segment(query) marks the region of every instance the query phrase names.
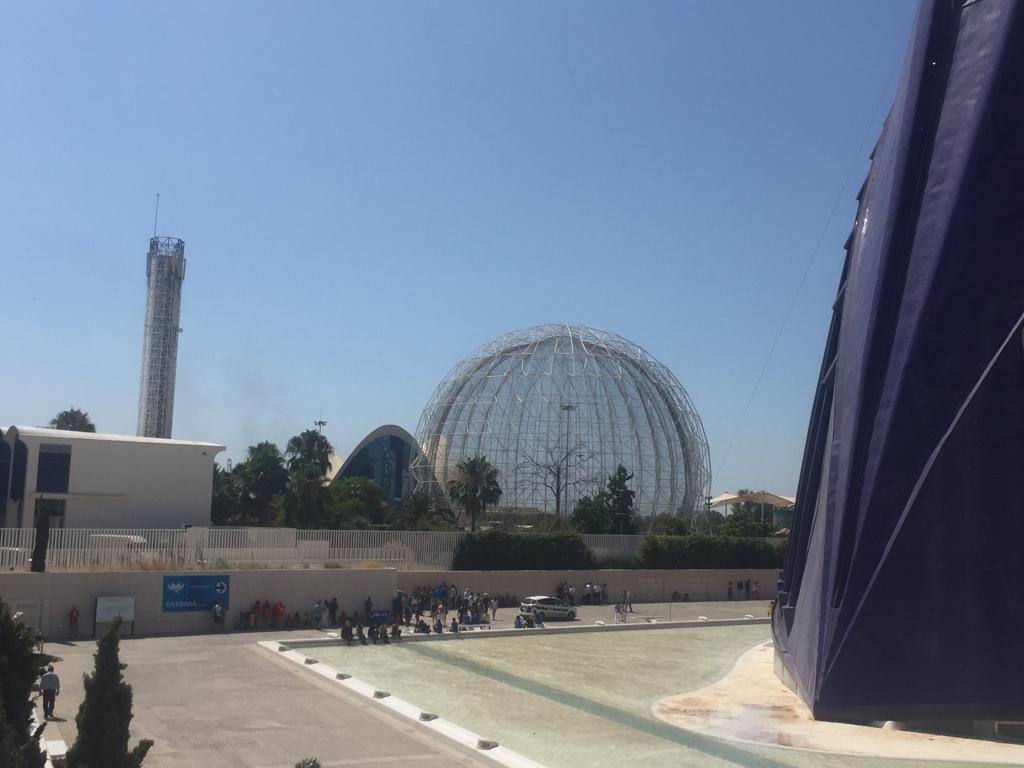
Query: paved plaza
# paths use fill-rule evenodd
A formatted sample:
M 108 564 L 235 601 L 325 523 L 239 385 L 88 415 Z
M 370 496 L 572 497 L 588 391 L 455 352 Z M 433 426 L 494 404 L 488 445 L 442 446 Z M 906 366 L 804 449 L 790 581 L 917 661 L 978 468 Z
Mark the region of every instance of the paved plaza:
M 291 768 L 299 758 L 316 756 L 325 768 L 336 766 L 374 766 L 401 764 L 435 768 L 446 766 L 477 766 L 481 763 L 438 741 L 429 742 L 416 729 L 372 708 L 335 686 L 331 686 L 287 665 L 256 646 L 256 640 L 278 636 L 282 633 L 252 633 L 221 636 L 127 639 L 121 643 L 121 660 L 128 665 L 125 674 L 134 691 L 132 739 L 151 738 L 155 743 L 145 761 L 146 768 Z M 92 669 L 93 642 L 80 642 L 73 645 L 49 643 L 46 651 L 64 657 L 57 667 L 63 686 L 55 711 L 60 720 L 47 725 L 46 739 L 61 738 L 70 745 L 76 736 L 74 717 L 83 695 L 82 674 Z M 296 632 L 291 637 L 311 637 L 318 633 Z
M 356 698 L 346 691 L 273 656 L 257 646 L 257 640 L 324 637 L 324 633 L 306 630 L 238 633 L 158 638 L 130 638 L 121 642 L 121 661 L 128 665 L 124 675 L 134 690 L 133 741 L 148 737 L 156 742 L 145 762 L 151 768 L 290 768 L 301 757 L 317 756 L 324 766 L 373 766 L 395 764 L 422 766 L 477 766 L 483 763 Z M 75 736 L 74 716 L 82 699 L 82 674 L 92 670 L 95 642 L 86 639 L 75 643 L 48 643 L 45 650 L 64 659 L 55 666 L 63 684 L 56 706 L 57 719 L 48 725 L 45 738 L 73 743 Z M 739 601 L 710 603 L 636 604 L 629 621 L 697 619 L 701 616 L 718 619 L 767 616 L 768 601 Z M 613 622 L 612 606 L 581 606 L 579 623 Z M 500 608 L 496 628 L 511 627 L 516 610 Z

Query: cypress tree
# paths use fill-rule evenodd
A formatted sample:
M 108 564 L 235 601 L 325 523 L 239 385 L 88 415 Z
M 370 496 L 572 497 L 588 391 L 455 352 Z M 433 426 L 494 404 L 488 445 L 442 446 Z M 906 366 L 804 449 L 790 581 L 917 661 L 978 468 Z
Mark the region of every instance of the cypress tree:
M 5 603 L 0 598 L 0 766 L 16 768 L 42 768 L 45 762 L 34 735 L 28 732 L 32 706 L 28 696 L 41 668 L 53 658 L 37 651 L 41 637 L 39 633 L 13 616 Z
M 35 734 L 20 734 L 4 720 L 4 713 L 0 709 L 0 764 L 6 768 L 45 768 L 45 758 L 40 750 Z
M 123 679 L 122 671 L 126 666 L 119 661 L 119 629 L 122 621 L 117 617 L 97 643 L 98 648 L 95 656 L 95 672 L 84 676 L 85 696 L 76 718 L 78 738 L 67 754 L 67 768 L 138 768 L 154 742 L 142 739 L 132 750 L 128 750 L 129 730 L 132 714 L 132 689 Z

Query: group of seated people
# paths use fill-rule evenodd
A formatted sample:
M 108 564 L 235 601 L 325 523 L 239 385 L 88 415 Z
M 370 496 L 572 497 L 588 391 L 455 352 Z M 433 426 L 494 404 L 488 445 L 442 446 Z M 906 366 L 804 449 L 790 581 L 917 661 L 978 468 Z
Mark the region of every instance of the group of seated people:
M 302 629 L 320 628 L 326 621 L 326 626 L 343 625 L 349 617 L 343 609 L 338 613 L 337 598 L 329 600 L 324 599 L 322 609 L 320 600 L 316 602 L 311 611 L 288 613 L 280 600 L 272 604 L 267 600 L 255 601 L 250 609 L 241 611 L 236 629 L 267 629 L 271 628 Z M 360 622 L 358 610 L 352 615 L 352 621 L 355 625 Z M 325 609 L 327 617 L 322 617 L 321 613 Z
M 294 615 L 287 614 L 283 603 L 279 601 L 272 604 L 267 600 L 260 601 L 256 600 L 248 611 L 243 609 L 239 617 L 238 628 L 243 629 L 273 628 L 293 626 L 292 622 L 300 617 L 297 611 Z
M 387 623 L 374 621 L 370 625 L 368 631 L 364 632 L 363 624 L 359 622 L 354 630 L 351 621 L 346 621 L 341 629 L 340 637 L 349 646 L 358 641 L 362 645 L 368 645 L 372 640 L 372 644 L 388 644 L 392 641 L 400 642 L 402 632 L 400 624 L 396 621 L 388 627 Z
M 534 611 L 530 613 L 518 613 L 514 622 L 514 628 L 518 629 L 527 628 L 543 628 L 543 622 L 538 612 Z
M 464 632 L 471 626 L 488 626 L 491 622 L 486 614 L 463 612 L 458 616 L 453 616 L 447 630 L 453 633 Z M 420 617 L 415 624 L 413 631 L 418 634 L 442 634 L 445 630 L 445 625 L 440 612 L 433 617 L 433 624 L 428 624 L 424 618 Z

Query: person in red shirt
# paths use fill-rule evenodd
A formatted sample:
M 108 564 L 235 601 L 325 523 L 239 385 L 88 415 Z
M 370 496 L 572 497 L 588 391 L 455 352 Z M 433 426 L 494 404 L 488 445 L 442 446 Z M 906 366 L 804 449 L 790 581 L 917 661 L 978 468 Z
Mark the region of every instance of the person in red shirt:
M 69 637 L 72 639 L 77 639 L 78 635 L 79 620 L 80 614 L 77 605 L 73 605 L 69 613 Z

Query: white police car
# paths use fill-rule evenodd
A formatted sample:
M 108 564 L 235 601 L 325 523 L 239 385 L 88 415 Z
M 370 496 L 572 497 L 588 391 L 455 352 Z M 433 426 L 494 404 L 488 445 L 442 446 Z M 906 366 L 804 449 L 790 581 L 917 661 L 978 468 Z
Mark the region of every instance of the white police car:
M 524 599 L 521 603 L 520 609 L 523 614 L 533 614 L 535 608 L 542 621 L 563 619 L 568 620 L 576 620 L 576 607 L 571 605 L 560 599 L 548 596 L 532 596 Z

